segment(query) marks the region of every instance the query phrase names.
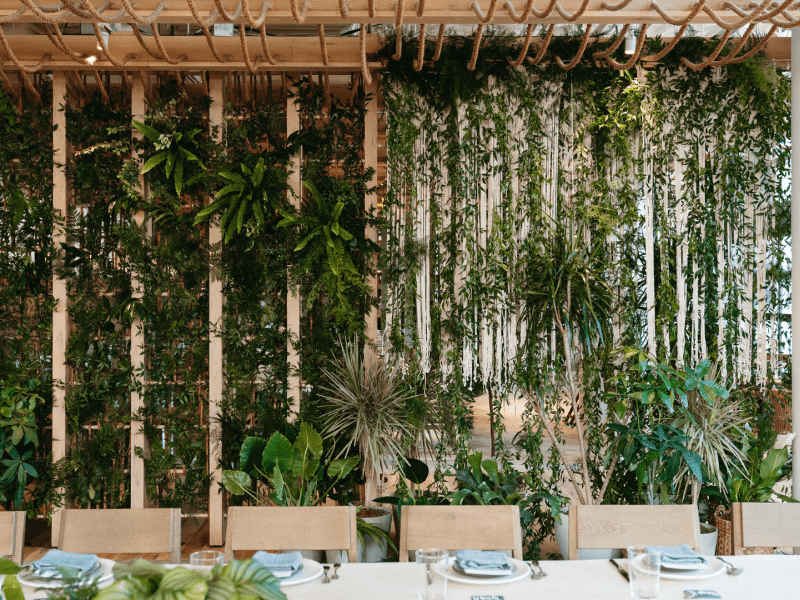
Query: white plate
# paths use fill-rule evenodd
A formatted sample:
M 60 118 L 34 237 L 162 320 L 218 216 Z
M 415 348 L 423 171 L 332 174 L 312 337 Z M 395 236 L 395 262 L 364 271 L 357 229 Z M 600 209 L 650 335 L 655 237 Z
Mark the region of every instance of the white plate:
M 296 585 L 311 581 L 321 576 L 323 572 L 323 566 L 319 563 L 311 559 L 303 558 L 301 570 L 290 577 L 281 579 L 279 581 L 281 587 Z
M 43 574 L 35 575 L 34 572 L 30 572 L 32 576 L 42 579 L 48 579 L 57 580 L 62 579 L 62 574 L 56 571 L 51 571 L 52 567 L 48 567 L 47 571 L 52 574 L 46 575 L 41 575 Z M 91 576 L 99 572 L 102 567 L 99 560 L 95 564 L 90 570 L 86 572 L 86 577 Z
M 451 557 L 448 561 L 448 568 L 445 574 L 446 578 L 452 581 L 476 585 L 498 585 L 518 581 L 530 576 L 531 571 L 529 566 L 522 561 L 511 558 L 508 559 L 511 564 L 514 572 L 510 575 L 494 577 L 478 576 L 472 576 L 463 574 L 456 571 L 454 567 L 455 557 Z
M 22 570 L 17 575 L 18 581 L 23 585 L 37 589 L 59 589 L 63 587 L 63 582 L 59 579 L 50 579 L 33 576 L 32 572 L 28 570 Z M 96 583 L 101 584 L 113 579 L 113 568 L 115 561 L 109 559 L 99 558 L 100 570 L 94 573 L 90 578 L 97 581 Z
M 707 562 L 705 567 L 689 571 L 681 571 L 661 569 L 660 577 L 664 579 L 681 580 L 700 580 L 714 577 L 725 571 L 725 565 L 719 560 L 714 557 L 706 556 Z M 633 561 L 638 562 L 645 559 L 645 555 L 640 555 Z

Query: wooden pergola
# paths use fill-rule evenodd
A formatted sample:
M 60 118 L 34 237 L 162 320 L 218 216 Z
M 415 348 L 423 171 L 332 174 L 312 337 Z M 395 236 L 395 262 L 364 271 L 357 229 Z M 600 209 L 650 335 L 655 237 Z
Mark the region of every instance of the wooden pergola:
M 558 26 L 583 26 L 582 43 L 576 56 L 555 58 L 561 68 L 570 69 L 582 59 L 590 38 L 618 24 L 610 50 L 591 55 L 594 60 L 619 68 L 631 68 L 638 62 L 656 62 L 675 49 L 679 40 L 700 25 L 712 26 L 719 43 L 702 62 L 683 62 L 693 70 L 740 62 L 760 51 L 780 63 L 792 63 L 792 151 L 793 164 L 800 164 L 800 33 L 800 3 L 796 0 L 619 0 L 274 0 L 270 1 L 174 0 L 68 0 L 50 5 L 31 0 L 0 0 L 0 84 L 27 88 L 36 96 L 31 77 L 52 77 L 55 165 L 67 165 L 66 116 L 59 108 L 68 100 L 68 89 L 78 80 L 103 84 L 98 72 L 111 73 L 131 90 L 131 118 L 144 116 L 152 73 L 171 72 L 180 77 L 200 73 L 212 100 L 208 125 L 222 125 L 226 77 L 236 73 L 255 78 L 290 73 L 324 73 L 325 79 L 342 74 L 361 75 L 371 99 L 366 112 L 364 151 L 365 166 L 377 169 L 372 184 L 377 186 L 379 159 L 378 80 L 373 74 L 381 65 L 368 59 L 381 45 L 373 26 L 420 25 L 415 31 L 422 41 L 436 28 L 436 39 L 420 45 L 419 66 L 438 57 L 447 25 L 477 27 L 470 67 L 475 67 L 485 26 L 522 25 L 525 37 L 519 61 L 540 62 Z M 65 386 L 69 381 L 66 355 L 69 332 L 67 282 L 54 275 L 53 290 L 58 303 L 53 315 L 53 380 L 65 384 L 53 387 L 53 458 L 58 461 L 67 454 Z M 222 337 L 211 333 L 209 351 L 209 439 L 219 439 L 218 413 L 224 390 Z M 210 544 L 223 544 L 223 504 L 220 489 L 219 448 L 210 443 L 209 456 L 212 485 L 209 500 Z M 131 451 L 131 506 L 146 507 L 144 461 Z M 68 205 L 68 179 L 62 166 L 56 166 L 53 175 L 53 201 L 56 212 L 65 216 Z M 221 281 L 211 278 L 208 321 L 212 331 L 221 322 L 224 300 Z M 800 237 L 800 169 L 793 170 L 792 235 Z M 287 320 L 290 335 L 299 335 L 300 305 L 296 290 L 289 290 Z M 131 364 L 142 365 L 144 336 L 137 320 L 131 329 Z M 624 64 L 616 62 L 611 55 L 630 36 L 636 40 L 635 49 Z M 287 134 L 298 130 L 301 124 L 294 102 L 287 102 Z M 667 43 L 657 54 L 647 54 L 644 43 L 649 31 Z M 140 422 L 131 422 L 131 449 L 145 446 Z M 291 374 L 289 393 L 296 409 L 300 400 L 300 377 Z M 239 34 L 229 37 L 214 36 L 214 25 L 236 24 Z M 792 330 L 800 332 L 800 296 L 793 297 Z M 194 35 L 164 35 L 163 26 L 185 25 Z M 374 341 L 377 336 L 377 315 L 374 310 L 367 318 L 367 333 Z M 301 186 L 298 156 L 290 182 L 298 198 Z M 800 463 L 795 460 L 794 497 L 800 499 Z M 335 26 L 350 27 L 357 36 L 332 37 Z M 77 24 L 90 24 L 93 35 L 70 34 Z M 290 346 L 289 363 L 295 373 L 300 361 L 296 349 Z M 63 230 L 55 228 L 53 241 L 57 249 L 67 239 Z M 136 393 L 131 400 L 132 414 L 138 414 L 143 403 Z M 211 226 L 210 244 L 221 241 L 219 226 Z M 792 273 L 793 289 L 800 290 L 799 268 Z M 53 521 L 54 544 L 61 521 L 57 512 Z M 800 403 L 794 403 L 793 421 L 800 424 Z M 794 369 L 793 386 L 800 390 L 800 369 Z M 792 28 L 791 53 L 788 39 L 777 34 Z M 367 208 L 377 205 L 376 194 L 366 197 Z M 793 260 L 800 265 L 800 246 L 793 247 Z M 721 55 L 724 45 L 731 44 L 734 51 Z M 399 58 L 402 36 L 398 36 L 396 54 Z M 138 214 L 135 221 L 142 225 L 146 215 Z M 795 439 L 794 451 L 800 453 L 800 439 Z

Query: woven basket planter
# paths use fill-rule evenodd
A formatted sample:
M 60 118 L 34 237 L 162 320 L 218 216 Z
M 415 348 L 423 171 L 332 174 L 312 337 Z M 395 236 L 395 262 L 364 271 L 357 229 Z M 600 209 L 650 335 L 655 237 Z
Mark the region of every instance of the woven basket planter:
M 721 505 L 714 510 L 714 524 L 718 530 L 718 534 L 716 552 L 717 555 L 733 555 L 733 542 L 732 521 L 730 511 Z M 769 555 L 774 553 L 775 547 L 747 547 L 742 550 L 745 555 Z

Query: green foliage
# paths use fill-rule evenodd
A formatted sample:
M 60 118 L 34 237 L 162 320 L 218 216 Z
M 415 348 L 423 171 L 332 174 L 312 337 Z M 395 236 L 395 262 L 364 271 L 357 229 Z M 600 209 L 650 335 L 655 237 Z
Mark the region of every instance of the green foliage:
M 453 473 L 458 489 L 446 497 L 454 504 L 491 505 L 519 505 L 520 517 L 523 525 L 531 525 L 535 519 L 535 513 L 529 509 L 529 505 L 541 503 L 545 501 L 549 504 L 551 516 L 555 517 L 559 514 L 562 505 L 567 502 L 566 498 L 554 495 L 544 490 L 534 490 L 534 484 L 529 474 L 520 472 L 512 468 L 500 469 L 496 460 L 483 458 L 479 451 L 467 457 L 471 470 L 457 471 Z
M 226 566 L 216 565 L 209 574 L 181 567 L 169 569 L 142 559 L 138 559 L 129 565 L 116 564 L 113 571 L 118 584 L 103 589 L 94 597 L 99 600 L 285 600 L 286 596 L 279 588 L 279 582 L 269 570 L 251 559 L 242 561 L 234 560 Z
M 189 163 L 196 163 L 201 170 L 205 170 L 203 164 L 193 151 L 196 146 L 195 138 L 202 130 L 198 128 L 185 131 L 172 131 L 168 133 L 160 133 L 149 125 L 133 120 L 132 125 L 145 136 L 148 141 L 153 144 L 157 153 L 147 159 L 141 170 L 143 175 L 160 164 L 165 162 L 165 174 L 168 179 L 172 177 L 175 188 L 175 193 L 180 196 L 184 185 L 184 169 L 188 170 Z M 185 185 L 190 186 L 200 178 L 202 172 L 187 179 Z
M 72 569 L 61 567 L 57 568 L 62 577 L 63 586 L 53 590 L 48 593 L 48 600 L 91 600 L 99 594 L 99 588 L 95 579 L 78 574 Z
M 5 576 L 2 587 L 3 594 L 7 600 L 24 600 L 24 595 L 21 586 L 19 582 L 14 574 L 10 574 Z
M 269 499 L 276 504 L 284 506 L 314 506 L 323 502 L 335 484 L 347 476 L 359 462 L 355 457 L 333 460 L 325 467 L 321 459 L 323 452 L 323 438 L 306 422 L 300 424 L 297 438 L 293 444 L 281 432 L 275 432 L 269 439 L 247 438 L 241 448 L 240 470 L 223 470 L 223 486 L 234 495 L 248 495 L 260 503 L 264 502 L 253 485 L 251 478 L 265 480 L 272 490 Z M 322 486 L 325 473 L 332 481 L 327 489 Z

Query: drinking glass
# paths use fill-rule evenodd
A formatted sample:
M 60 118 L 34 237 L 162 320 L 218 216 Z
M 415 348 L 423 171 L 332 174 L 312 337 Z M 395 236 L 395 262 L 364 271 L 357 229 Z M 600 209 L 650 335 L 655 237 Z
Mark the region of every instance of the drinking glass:
M 418 549 L 416 553 L 416 562 L 418 566 L 418 594 L 419 600 L 445 600 L 447 588 L 447 580 L 446 576 L 449 554 L 447 550 L 431 549 Z
M 211 568 L 216 565 L 223 565 L 224 556 L 222 552 L 209 550 L 195 552 L 190 554 L 190 567 Z
M 645 546 L 629 546 L 628 550 L 628 565 L 631 594 L 634 599 L 652 599 L 658 597 L 660 577 L 660 561 L 661 557 L 659 551 L 649 551 Z

